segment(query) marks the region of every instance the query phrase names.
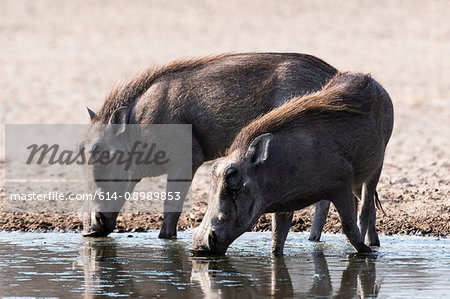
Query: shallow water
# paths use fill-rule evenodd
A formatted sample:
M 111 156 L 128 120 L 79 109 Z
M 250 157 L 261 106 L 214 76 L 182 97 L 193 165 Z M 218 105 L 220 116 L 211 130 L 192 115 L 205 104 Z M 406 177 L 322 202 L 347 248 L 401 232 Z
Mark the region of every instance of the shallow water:
M 288 237 L 284 258 L 272 259 L 270 255 L 270 233 L 247 233 L 232 244 L 226 256 L 218 257 L 193 257 L 189 252 L 191 241 L 190 232 L 179 232 L 178 240 L 159 240 L 156 232 L 130 234 L 112 234 L 110 238 L 95 239 L 83 238 L 79 234 L 63 233 L 0 233 L 0 296 L 64 297 L 124 296 L 201 297 L 215 298 L 291 297 L 408 297 L 433 298 L 450 296 L 450 240 L 446 239 L 394 236 L 381 237 L 382 246 L 377 253 L 369 257 L 355 255 L 342 235 L 323 235 L 323 243 L 312 243 L 307 241 L 308 234 L 292 233 Z

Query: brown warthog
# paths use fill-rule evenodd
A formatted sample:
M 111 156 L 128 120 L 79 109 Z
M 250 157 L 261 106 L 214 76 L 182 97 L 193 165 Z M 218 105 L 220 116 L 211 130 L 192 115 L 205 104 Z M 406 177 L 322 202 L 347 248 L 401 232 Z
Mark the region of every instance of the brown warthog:
M 338 73 L 320 91 L 293 99 L 246 126 L 235 139 L 226 156 L 215 162 L 212 169 L 212 181 L 207 212 L 200 226 L 194 232 L 193 251 L 223 254 L 236 238 L 251 228 L 262 214 L 277 212 L 274 219 L 272 251 L 276 254 L 282 253 L 285 240 L 291 223 L 293 212 L 306 207 L 325 198 L 331 201 L 339 213 L 344 233 L 357 252 L 371 252 L 370 247 L 366 246 L 357 225 L 353 194 L 359 197 L 362 189 L 362 209 L 374 204 L 374 193 L 381 172 L 385 150 L 393 128 L 393 107 L 389 95 L 378 83 L 369 76 L 358 74 Z
M 98 114 L 90 111 L 92 124 L 192 124 L 192 173 L 205 161 L 215 159 L 223 155 L 241 129 L 251 121 L 284 103 L 291 98 L 318 90 L 336 74 L 337 70 L 323 61 L 310 55 L 286 53 L 250 53 L 246 54 L 229 54 L 195 60 L 179 61 L 158 69 L 151 69 L 127 83 L 120 86 L 112 91 Z M 118 212 L 103 211 L 97 207 L 96 211 L 84 214 L 84 235 L 97 236 L 108 235 L 115 227 Z M 159 235 L 162 239 L 176 236 L 176 226 L 187 190 L 183 190 L 180 202 L 165 201 L 164 221 Z M 133 171 L 133 180 L 110 183 L 111 190 L 101 190 L 122 193 L 131 191 L 136 183 L 142 177 L 136 177 L 136 173 L 141 173 L 143 177 L 152 175 L 146 170 Z M 115 132 L 90 132 L 90 142 L 85 142 L 86 147 L 96 144 L 103 144 L 102 139 Z M 169 193 L 178 175 L 167 169 Z M 95 164 L 91 172 L 95 176 Z M 117 205 L 124 204 L 118 199 Z M 113 146 L 107 144 L 102 147 Z

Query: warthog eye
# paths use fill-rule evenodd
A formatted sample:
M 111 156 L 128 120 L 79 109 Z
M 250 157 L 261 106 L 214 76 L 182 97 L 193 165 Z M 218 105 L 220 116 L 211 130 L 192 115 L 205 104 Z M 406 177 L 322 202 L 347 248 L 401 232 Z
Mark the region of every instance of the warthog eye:
M 91 149 L 92 152 L 96 152 L 100 151 L 100 144 L 97 143 L 93 145 Z
M 226 187 L 227 187 L 233 190 L 239 190 L 242 184 L 242 177 L 236 165 L 234 163 L 229 165 L 225 171 L 224 176 Z

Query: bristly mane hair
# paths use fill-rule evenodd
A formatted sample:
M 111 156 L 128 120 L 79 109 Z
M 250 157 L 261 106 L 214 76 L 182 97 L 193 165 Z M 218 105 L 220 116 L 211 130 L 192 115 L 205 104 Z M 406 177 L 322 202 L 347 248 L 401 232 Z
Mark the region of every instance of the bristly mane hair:
M 107 123 L 115 110 L 124 106 L 131 106 L 141 95 L 147 91 L 156 80 L 165 75 L 168 75 L 186 70 L 193 69 L 205 65 L 226 55 L 225 53 L 224 55 L 212 56 L 198 59 L 184 60 L 177 60 L 165 66 L 157 68 L 152 67 L 135 76 L 130 80 L 126 82 L 120 82 L 115 86 L 106 98 L 100 111 L 94 121 L 100 123 Z
M 240 148 L 246 151 L 248 147 L 255 138 L 266 133 L 273 133 L 288 126 L 292 122 L 297 119 L 320 120 L 329 119 L 335 117 L 339 114 L 340 116 L 351 115 L 364 115 L 369 113 L 372 108 L 375 97 L 379 92 L 378 85 L 374 84 L 375 81 L 369 75 L 350 73 L 337 73 L 321 90 L 316 92 L 292 99 L 288 102 L 253 121 L 241 130 L 228 150 L 227 155 L 231 154 L 235 150 Z
M 107 123 L 113 112 L 122 107 L 125 106 L 131 107 L 138 98 L 149 89 L 154 82 L 163 76 L 174 74 L 180 72 L 205 66 L 210 63 L 227 57 L 238 56 L 244 54 L 252 55 L 257 53 L 226 53 L 221 55 L 209 56 L 203 58 L 184 60 L 177 60 L 167 65 L 157 68 L 152 67 L 135 76 L 130 81 L 118 83 L 112 90 L 106 98 L 102 107 L 93 121 L 99 123 Z M 300 58 L 305 61 L 309 61 L 323 68 L 328 71 L 334 68 L 325 62 L 313 56 L 307 54 L 289 53 L 283 53 L 283 55 L 291 55 L 289 56 Z M 269 55 L 278 53 L 264 53 Z M 244 57 L 243 59 L 248 59 Z

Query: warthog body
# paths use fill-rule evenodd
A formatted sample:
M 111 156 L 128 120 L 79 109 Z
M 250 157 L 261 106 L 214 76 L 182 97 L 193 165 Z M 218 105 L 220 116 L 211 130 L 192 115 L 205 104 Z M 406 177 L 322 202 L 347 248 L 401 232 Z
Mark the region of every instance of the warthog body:
M 358 74 L 338 73 L 320 91 L 291 100 L 246 126 L 235 139 L 226 156 L 215 162 L 212 172 L 212 182 L 207 212 L 199 228 L 195 230 L 193 250 L 210 253 L 223 253 L 236 238 L 251 228 L 262 214 L 277 212 L 274 219 L 272 252 L 281 254 L 292 219 L 292 211 L 304 208 L 323 199 L 329 199 L 335 206 L 340 216 L 344 233 L 358 252 L 370 252 L 370 248 L 363 243 L 364 229 L 358 230 L 353 196 L 362 197 L 361 217 L 370 217 L 365 210 L 373 210 L 375 189 L 381 172 L 386 146 L 393 128 L 393 107 L 389 96 L 377 82 L 368 76 Z
M 92 124 L 192 124 L 193 133 L 192 168 L 193 174 L 204 161 L 215 159 L 223 155 L 241 129 L 251 121 L 281 105 L 291 98 L 318 90 L 336 74 L 337 70 L 321 60 L 312 56 L 302 54 L 250 53 L 248 54 L 230 54 L 197 60 L 179 61 L 159 69 L 152 69 L 113 90 L 97 115 L 90 110 Z M 115 227 L 118 212 L 106 212 L 97 207 L 95 211 L 83 214 L 84 234 L 92 236 L 103 236 L 109 234 Z M 159 237 L 166 238 L 176 236 L 176 226 L 187 189 L 182 191 L 182 200 L 177 203 L 166 201 L 163 223 Z M 104 192 L 113 191 L 119 193 L 129 192 L 142 177 L 151 176 L 151 170 L 133 170 L 133 180 L 100 185 Z M 108 143 L 101 140 L 115 132 L 95 132 L 90 133 L 90 141 L 85 143 L 86 147 L 96 144 Z M 177 173 L 168 169 L 168 192 L 173 186 L 172 179 L 177 177 Z M 95 164 L 91 173 L 95 176 Z M 141 177 L 136 177 L 136 173 L 142 173 Z M 106 147 L 114 145 L 105 144 Z

